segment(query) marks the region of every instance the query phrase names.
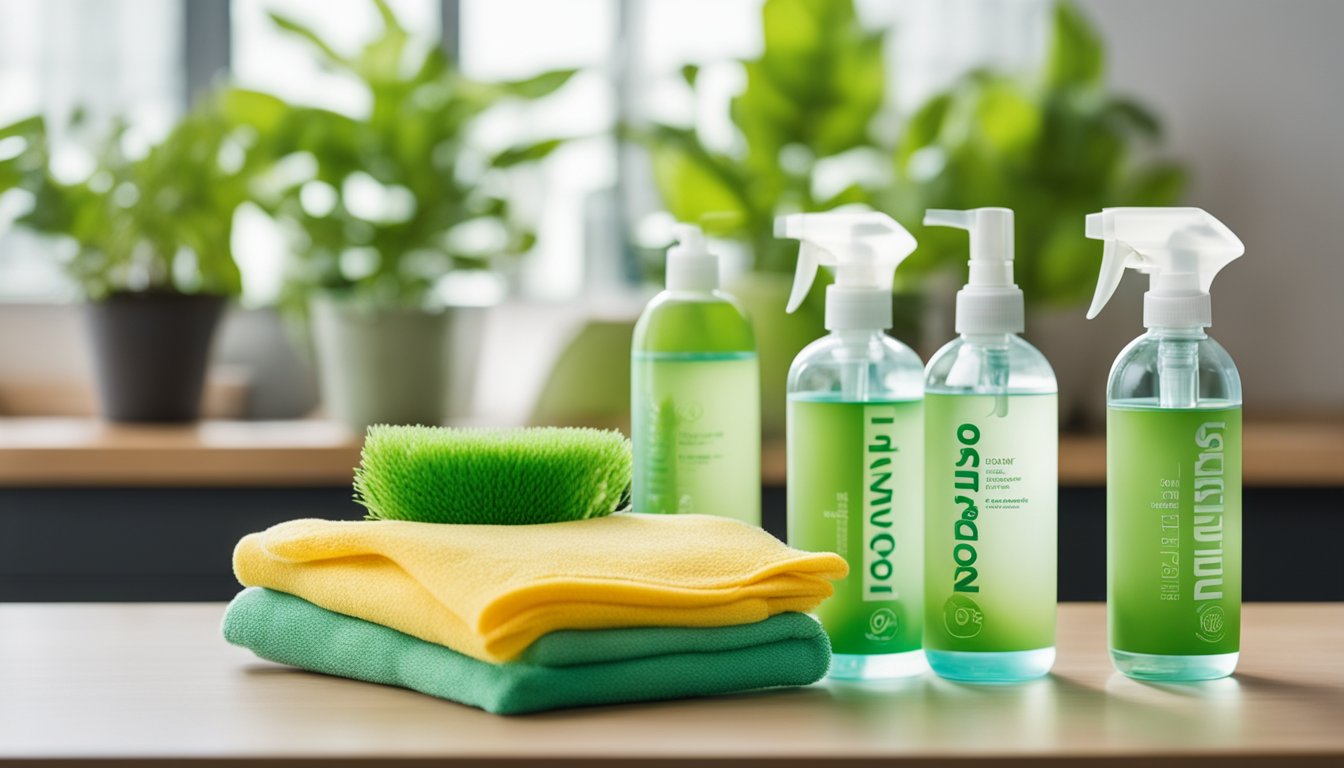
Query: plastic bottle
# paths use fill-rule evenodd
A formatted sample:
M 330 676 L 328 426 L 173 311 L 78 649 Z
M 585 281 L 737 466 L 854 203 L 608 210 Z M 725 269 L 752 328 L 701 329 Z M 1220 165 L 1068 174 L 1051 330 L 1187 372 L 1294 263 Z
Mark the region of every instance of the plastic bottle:
M 694 226 L 677 225 L 678 244 L 668 251 L 665 289 L 649 303 L 635 327 L 632 352 L 632 438 L 634 454 L 633 510 L 648 513 L 705 513 L 734 518 L 755 525 L 761 525 L 759 370 L 752 326 L 742 307 L 729 295 L 719 290 L 719 259 L 707 250 L 702 232 Z
M 928 210 L 923 223 L 969 230 L 969 280 L 957 296 L 955 329 L 960 334 L 930 359 L 925 376 L 925 652 L 932 670 L 945 678 L 976 682 L 1015 682 L 1047 674 L 1055 659 L 1058 424 L 1057 385 L 1053 371 L 1042 354 L 1018 335 L 1024 328 L 1023 295 L 1013 280 L 1013 212 L 1005 208 L 982 208 L 966 211 Z
M 788 377 L 788 542 L 803 549 L 835 551 L 848 559 L 851 571 L 817 613 L 833 644 L 832 678 L 867 679 L 915 674 L 927 668 L 922 655 L 922 362 L 911 349 L 883 333 L 892 323 L 892 287 L 894 270 L 916 247 L 915 239 L 895 221 L 880 213 L 794 214 L 776 219 L 776 236 L 803 241 L 788 311 L 794 311 L 807 295 L 820 263 L 834 267 L 836 279 L 826 290 L 825 326 L 831 333 L 809 345 L 794 360 Z
M 1245 252 L 1242 242 L 1220 221 L 1199 208 L 1110 208 L 1086 217 L 1086 237 L 1105 241 L 1102 267 L 1089 318 L 1095 317 L 1113 293 L 1127 267 L 1151 276 L 1143 307 L 1146 333 L 1127 346 L 1116 359 L 1108 381 L 1107 462 L 1108 613 L 1111 657 L 1117 669 L 1130 677 L 1155 680 L 1200 680 L 1227 676 L 1235 669 L 1239 651 L 1241 587 L 1241 386 L 1237 369 L 1224 349 L 1204 332 L 1212 322 L 1209 288 L 1218 271 Z

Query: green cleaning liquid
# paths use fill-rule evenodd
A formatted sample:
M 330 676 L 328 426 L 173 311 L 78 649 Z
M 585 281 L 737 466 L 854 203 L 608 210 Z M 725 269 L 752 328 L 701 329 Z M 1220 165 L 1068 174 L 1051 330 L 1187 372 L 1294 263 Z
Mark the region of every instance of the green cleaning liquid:
M 668 251 L 667 288 L 651 299 L 634 328 L 631 363 L 631 425 L 634 467 L 632 506 L 637 513 L 697 513 L 730 517 L 759 527 L 761 520 L 759 371 L 752 323 L 733 296 L 719 290 L 718 259 L 707 250 L 702 233 L 693 226 L 677 225 L 679 244 Z
M 1215 677 L 1230 672 L 1239 650 L 1241 587 L 1241 408 L 1210 400 L 1193 409 L 1161 409 L 1151 402 L 1112 403 L 1108 411 L 1108 487 L 1107 522 L 1109 577 L 1110 644 L 1114 658 L 1133 676 L 1162 679 L 1174 676 Z
M 1057 399 L 1055 393 L 1005 395 L 929 394 L 925 398 L 926 418 L 925 645 L 930 664 L 941 676 L 970 681 L 1007 682 L 1039 676 L 1048 670 L 1054 657 L 1056 593 L 1057 441 Z
M 635 483 L 639 511 L 653 513 L 700 513 L 732 517 L 757 526 L 760 522 L 759 464 L 752 466 L 752 458 L 759 456 L 759 414 L 750 405 L 758 400 L 759 382 L 756 354 L 748 352 L 694 353 L 634 352 L 632 364 L 632 428 L 641 460 L 636 465 Z
M 921 648 L 922 600 L 922 406 L 920 400 L 847 402 L 832 397 L 791 395 L 788 416 L 788 525 L 790 545 L 806 550 L 837 552 L 850 563 L 850 575 L 835 584 L 835 595 L 819 606 L 818 616 L 830 636 L 839 669 L 888 658 L 898 659 Z

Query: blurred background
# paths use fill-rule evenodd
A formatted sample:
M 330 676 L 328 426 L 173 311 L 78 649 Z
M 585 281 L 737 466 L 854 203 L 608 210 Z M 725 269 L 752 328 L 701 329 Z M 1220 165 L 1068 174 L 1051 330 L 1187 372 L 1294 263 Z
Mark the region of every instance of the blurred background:
M 918 226 L 925 207 L 1011 206 L 1017 213 L 1017 275 L 1028 300 L 1027 337 L 1051 359 L 1061 382 L 1061 597 L 1097 600 L 1103 593 L 1104 382 L 1112 359 L 1140 330 L 1142 279 L 1130 277 L 1098 320 L 1082 320 L 1100 262 L 1100 245 L 1082 238 L 1083 214 L 1116 205 L 1197 205 L 1215 214 L 1242 237 L 1248 252 L 1217 278 L 1213 333 L 1239 363 L 1246 397 L 1247 599 L 1344 599 L 1344 572 L 1291 555 L 1303 534 L 1344 530 L 1343 262 L 1333 224 L 1344 201 L 1344 156 L 1334 135 L 1344 116 L 1344 54 L 1331 37 L 1344 21 L 1338 2 L 1016 0 L 273 0 L 0 0 L 0 516 L 10 532 L 0 543 L 0 600 L 223 599 L 232 594 L 227 547 L 243 532 L 299 515 L 358 517 L 348 486 L 363 425 L 376 421 L 628 426 L 628 353 L 634 318 L 661 283 L 661 258 L 676 220 L 700 223 L 723 258 L 725 284 L 753 314 L 762 357 L 766 527 L 783 536 L 783 386 L 789 360 L 821 330 L 820 289 L 797 316 L 782 312 L 797 247 L 770 237 L 775 214 L 851 205 L 887 211 L 916 233 L 921 248 L 898 273 L 895 334 L 927 356 L 952 337 L 952 296 L 965 277 L 965 236 Z

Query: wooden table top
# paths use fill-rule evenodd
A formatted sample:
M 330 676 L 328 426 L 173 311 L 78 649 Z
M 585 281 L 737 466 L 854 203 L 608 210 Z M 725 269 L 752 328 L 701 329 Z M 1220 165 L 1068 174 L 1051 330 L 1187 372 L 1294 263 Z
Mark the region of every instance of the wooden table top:
M 1177 685 L 1142 684 L 1113 673 L 1106 655 L 1104 606 L 1066 603 L 1060 607 L 1058 664 L 1049 678 L 1015 686 L 965 686 L 929 677 L 882 684 L 822 684 L 804 689 L 503 718 L 408 691 L 308 673 L 264 662 L 220 639 L 220 604 L 0 604 L 0 765 L 51 758 L 71 765 L 95 758 L 133 763 L 149 758 L 280 764 L 306 758 L 328 765 L 386 764 L 394 758 L 527 765 L 588 763 L 592 760 L 646 758 L 672 764 L 702 759 L 765 764 L 1032 764 L 1058 757 L 1072 764 L 1148 758 L 1170 765 L 1344 765 L 1344 604 L 1252 604 L 1245 607 L 1242 663 L 1237 677 L 1208 683 Z
M 283 421 L 209 421 L 187 426 L 115 425 L 87 419 L 35 418 L 0 418 L 0 487 L 143 486 L 336 486 L 350 484 L 363 438 L 339 424 L 315 420 Z M 1285 421 L 1248 422 L 1244 428 L 1243 483 L 1253 486 L 1344 486 L 1344 420 L 1330 419 L 1317 422 Z M 1065 434 L 1060 439 L 1060 484 L 1067 486 L 1102 486 L 1105 480 L 1105 436 Z M 785 480 L 785 448 L 781 441 L 763 446 L 762 472 L 765 485 L 782 486 Z

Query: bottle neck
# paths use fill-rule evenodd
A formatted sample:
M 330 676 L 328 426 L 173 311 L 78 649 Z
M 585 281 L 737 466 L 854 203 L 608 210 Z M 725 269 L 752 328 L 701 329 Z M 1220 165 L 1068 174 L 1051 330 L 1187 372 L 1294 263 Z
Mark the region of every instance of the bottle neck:
M 1012 339 L 1016 334 L 1004 333 L 994 333 L 990 334 L 980 333 L 963 333 L 959 336 L 964 343 L 978 346 L 999 348 L 1000 347 L 1006 347 L 1010 344 Z
M 1208 338 L 1204 326 L 1192 325 L 1179 327 L 1154 327 L 1147 329 L 1145 336 L 1156 339 L 1187 340 L 1198 340 Z
M 831 330 L 830 335 L 847 345 L 865 345 L 875 342 L 881 342 L 887 337 L 884 329 L 856 329 L 850 328 L 848 329 Z

